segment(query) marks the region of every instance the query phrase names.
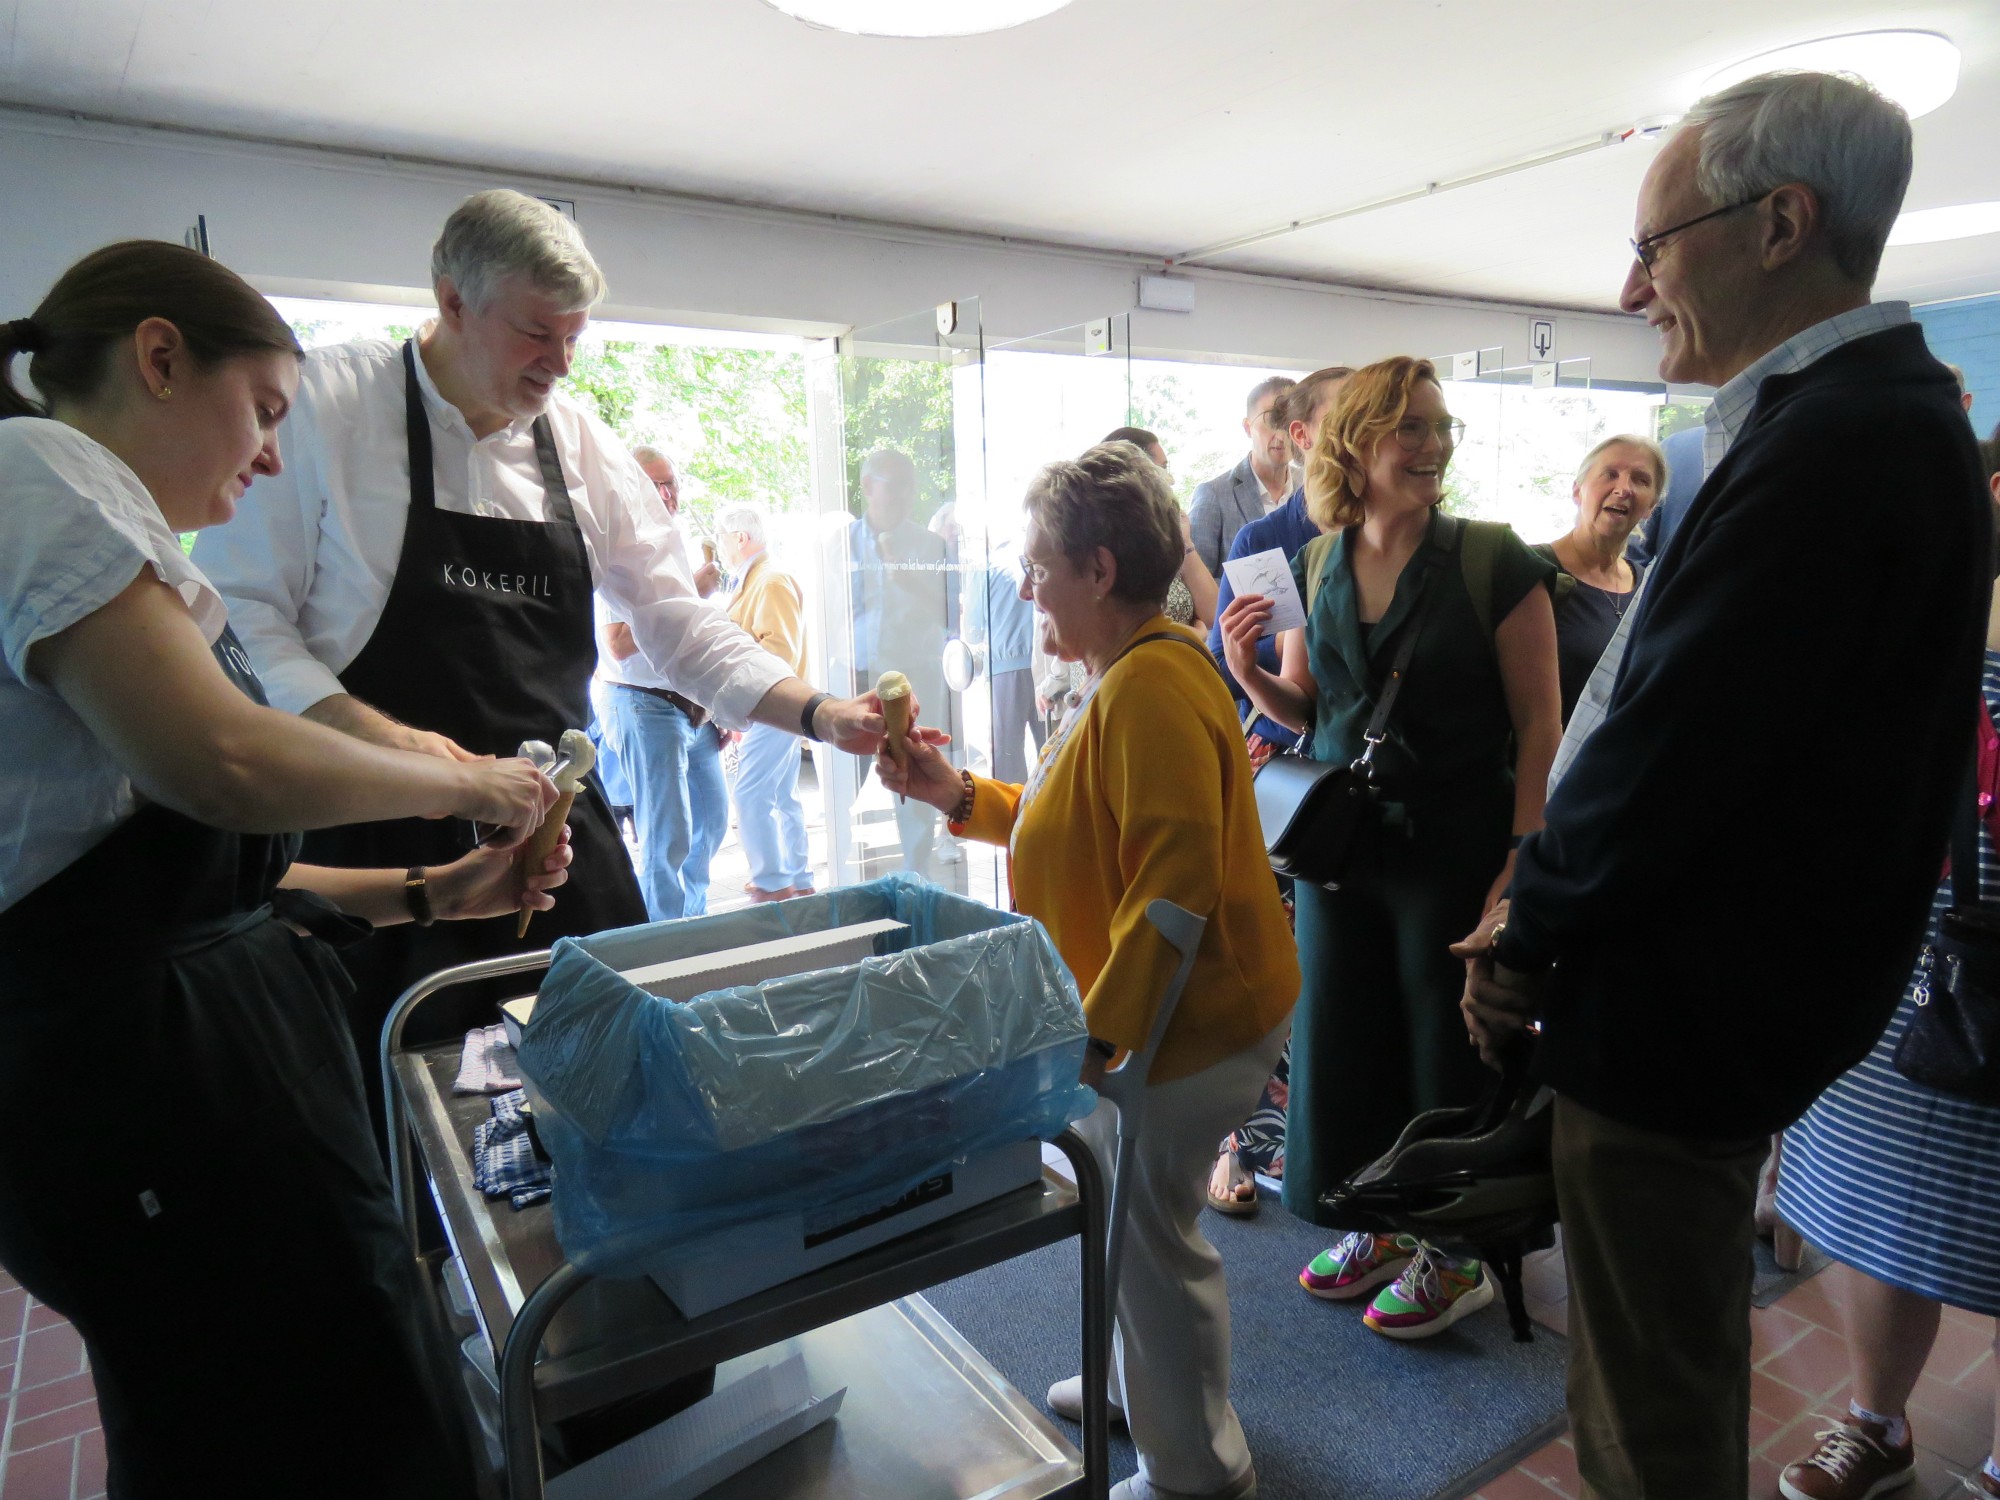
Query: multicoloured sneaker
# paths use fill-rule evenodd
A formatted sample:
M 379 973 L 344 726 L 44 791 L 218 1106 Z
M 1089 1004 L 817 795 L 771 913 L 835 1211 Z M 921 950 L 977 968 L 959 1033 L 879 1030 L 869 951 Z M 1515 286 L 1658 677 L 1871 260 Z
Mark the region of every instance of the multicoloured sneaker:
M 1494 1286 L 1477 1259 L 1461 1262 L 1421 1244 L 1394 1284 L 1378 1294 L 1363 1318 L 1368 1328 L 1397 1340 L 1415 1340 L 1440 1334 L 1461 1318 L 1493 1302 Z
M 1418 1242 L 1410 1235 L 1386 1236 L 1357 1231 L 1347 1234 L 1339 1243 L 1315 1256 L 1299 1275 L 1300 1285 L 1313 1296 L 1331 1300 L 1352 1300 L 1397 1277 L 1418 1251 Z

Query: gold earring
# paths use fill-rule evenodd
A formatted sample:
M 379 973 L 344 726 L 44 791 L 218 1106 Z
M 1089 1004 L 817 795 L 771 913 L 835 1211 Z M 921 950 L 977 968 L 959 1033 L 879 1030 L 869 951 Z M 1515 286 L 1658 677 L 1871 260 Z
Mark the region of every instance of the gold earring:
M 171 394 L 171 387 L 168 385 L 164 385 L 155 393 L 157 398 L 164 401 L 170 398 Z

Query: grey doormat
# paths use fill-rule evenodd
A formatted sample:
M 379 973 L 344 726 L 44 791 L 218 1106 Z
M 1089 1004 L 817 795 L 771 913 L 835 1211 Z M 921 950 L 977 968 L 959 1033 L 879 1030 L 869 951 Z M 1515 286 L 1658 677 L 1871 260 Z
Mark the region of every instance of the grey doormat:
M 1262 1500 L 1442 1500 L 1469 1494 L 1563 1431 L 1564 1340 L 1538 1326 L 1531 1344 L 1513 1343 L 1500 1300 L 1430 1341 L 1400 1344 L 1369 1331 L 1360 1320 L 1365 1304 L 1326 1303 L 1307 1296 L 1296 1283 L 1300 1268 L 1335 1236 L 1291 1218 L 1267 1195 L 1259 1215 L 1241 1220 L 1204 1212 L 1202 1228 L 1223 1256 L 1230 1280 L 1233 1362 L 1232 1395 L 1256 1464 Z M 1048 1385 L 1079 1371 L 1078 1245 L 1071 1241 L 935 1288 L 925 1295 L 1028 1399 L 1041 1405 Z M 1121 1428 L 1113 1430 L 1112 1481 L 1136 1472 L 1136 1457 Z M 1077 1428 L 1057 1421 L 1076 1441 Z

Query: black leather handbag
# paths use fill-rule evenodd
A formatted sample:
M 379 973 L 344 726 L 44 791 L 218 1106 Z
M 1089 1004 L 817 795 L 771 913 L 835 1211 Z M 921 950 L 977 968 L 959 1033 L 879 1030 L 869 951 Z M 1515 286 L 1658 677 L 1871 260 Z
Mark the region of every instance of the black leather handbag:
M 1434 559 L 1418 579 L 1419 600 L 1364 733 L 1363 752 L 1346 766 L 1315 761 L 1293 751 L 1271 757 L 1255 776 L 1254 792 L 1271 867 L 1277 874 L 1337 892 L 1365 862 L 1382 830 L 1383 797 L 1372 756 L 1387 736 L 1389 720 L 1428 614 L 1428 585 L 1436 567 Z
M 1894 1068 L 1918 1084 L 2000 1106 L 2000 905 L 1980 900 L 1979 817 L 1969 787 L 1952 837 L 1952 907 L 1943 915 L 1937 936 L 1925 946 L 1920 957 L 1914 1011 L 1894 1054 Z

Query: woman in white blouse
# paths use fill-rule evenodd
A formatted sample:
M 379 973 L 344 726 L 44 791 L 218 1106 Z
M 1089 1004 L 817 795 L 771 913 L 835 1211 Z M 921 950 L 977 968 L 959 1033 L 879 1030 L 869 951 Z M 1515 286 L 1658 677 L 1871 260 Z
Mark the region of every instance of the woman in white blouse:
M 342 1017 L 345 975 L 320 938 L 381 923 L 547 909 L 570 857 L 565 847 L 525 881 L 511 851 L 554 802 L 554 786 L 525 760 L 462 762 L 375 746 L 266 706 L 216 592 L 186 557 L 176 534 L 226 522 L 251 478 L 281 467 L 276 432 L 298 383 L 298 344 L 271 306 L 225 267 L 176 245 L 135 240 L 96 251 L 65 273 L 31 317 L 0 325 L 0 548 L 0 807 L 0 1261 L 32 1294 L 72 1320 L 89 1349 L 115 1494 L 469 1496 L 473 1471 L 451 1398 L 452 1370 L 394 1216 Z M 298 830 L 396 816 L 472 818 L 503 830 L 486 848 L 434 870 L 324 870 L 293 864 Z M 14 355 L 26 353 L 37 404 L 12 383 Z

